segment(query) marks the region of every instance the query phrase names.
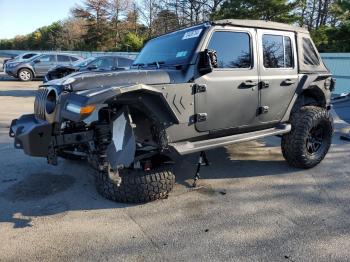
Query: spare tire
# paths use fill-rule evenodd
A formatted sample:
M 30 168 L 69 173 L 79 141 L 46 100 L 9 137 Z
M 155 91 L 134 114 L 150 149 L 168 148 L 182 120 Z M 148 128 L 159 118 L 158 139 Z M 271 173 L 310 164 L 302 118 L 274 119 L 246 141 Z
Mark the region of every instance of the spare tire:
M 165 166 L 160 166 L 150 171 L 146 171 L 133 169 L 124 169 L 119 171 L 119 175 L 121 178 L 121 183 L 119 186 L 109 178 L 108 171 L 104 170 L 98 173 L 95 179 L 97 191 L 104 197 L 110 200 L 123 203 L 144 203 L 156 200 L 167 198 L 175 183 L 175 177 L 169 165 L 163 165 Z

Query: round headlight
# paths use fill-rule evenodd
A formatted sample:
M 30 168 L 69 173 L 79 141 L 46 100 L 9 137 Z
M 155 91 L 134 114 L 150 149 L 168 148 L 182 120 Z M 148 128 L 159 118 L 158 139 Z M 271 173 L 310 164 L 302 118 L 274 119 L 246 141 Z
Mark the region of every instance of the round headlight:
M 57 95 L 55 90 L 53 89 L 51 89 L 48 93 L 46 99 L 46 113 L 48 114 L 52 114 L 54 111 L 56 107 L 57 99 Z

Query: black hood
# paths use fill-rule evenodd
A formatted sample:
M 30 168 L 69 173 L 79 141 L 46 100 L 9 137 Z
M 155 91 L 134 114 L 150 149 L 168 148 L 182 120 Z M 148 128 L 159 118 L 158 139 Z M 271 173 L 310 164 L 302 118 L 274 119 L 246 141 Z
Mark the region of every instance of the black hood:
M 131 70 L 112 72 L 77 72 L 60 79 L 56 79 L 45 83 L 43 86 L 70 86 L 70 90 L 74 91 L 78 91 L 90 89 L 101 88 L 115 86 L 119 86 L 133 84 L 144 84 L 148 85 L 163 84 L 178 83 L 184 81 L 184 75 L 182 71 L 178 70 Z
M 74 71 L 79 71 L 80 67 L 68 65 L 66 66 L 62 65 L 58 65 L 54 67 L 49 70 L 48 73 L 51 73 L 57 71 L 67 71 L 65 70 Z

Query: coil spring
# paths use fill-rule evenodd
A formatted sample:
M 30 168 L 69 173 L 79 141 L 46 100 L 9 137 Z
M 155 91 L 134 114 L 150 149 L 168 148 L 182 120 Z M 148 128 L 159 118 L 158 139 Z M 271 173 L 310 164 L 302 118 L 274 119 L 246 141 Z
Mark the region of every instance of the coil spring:
M 109 144 L 111 143 L 112 139 L 112 135 L 109 124 L 99 124 L 95 126 L 95 141 L 97 148 L 98 154 L 99 168 L 101 169 L 108 168 L 107 151 L 106 153 Z

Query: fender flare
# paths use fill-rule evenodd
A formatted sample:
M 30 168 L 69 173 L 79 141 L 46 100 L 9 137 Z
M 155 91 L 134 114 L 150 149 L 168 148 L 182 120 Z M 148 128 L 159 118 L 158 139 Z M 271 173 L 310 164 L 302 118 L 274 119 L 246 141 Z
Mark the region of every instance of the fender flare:
M 293 97 L 281 121 L 284 122 L 288 121 L 290 116 L 298 102 L 298 99 L 302 97 L 304 93 L 312 92 L 317 93 L 322 95 L 322 97 L 323 103 L 327 104 L 327 98 L 324 93 L 324 92 L 319 86 L 315 84 L 315 86 L 313 83 L 319 80 L 325 79 L 331 77 L 331 74 L 314 74 L 312 75 L 303 75 L 300 80 Z
M 131 102 L 142 105 L 160 121 L 165 125 L 178 124 L 180 121 L 173 109 L 169 105 L 163 93 L 158 89 L 154 87 L 142 84 L 133 84 L 129 85 L 119 86 L 114 87 L 102 88 L 91 90 L 78 91 L 77 93 L 72 94 L 67 100 L 67 102 L 72 102 L 77 101 L 81 105 L 86 105 L 93 104 L 97 105 L 102 104 L 109 104 L 114 103 L 127 105 Z

